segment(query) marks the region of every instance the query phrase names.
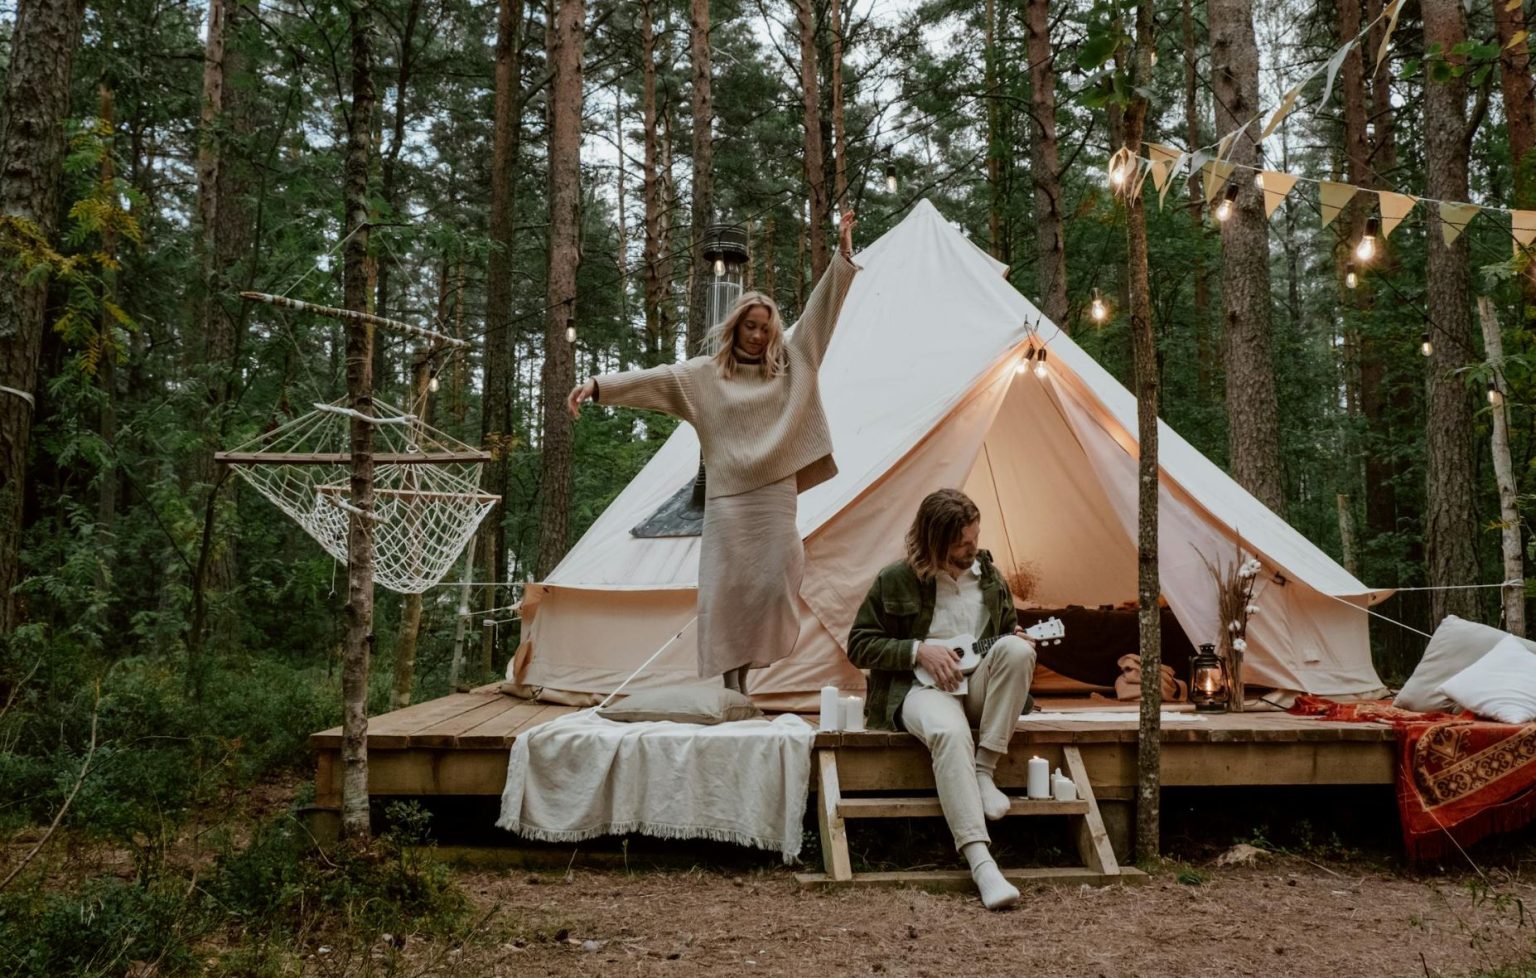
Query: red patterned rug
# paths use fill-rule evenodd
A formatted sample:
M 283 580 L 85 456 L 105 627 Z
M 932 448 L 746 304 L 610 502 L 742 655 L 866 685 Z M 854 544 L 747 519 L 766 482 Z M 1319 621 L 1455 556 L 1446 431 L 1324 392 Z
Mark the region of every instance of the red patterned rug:
M 1491 835 L 1521 828 L 1536 816 L 1536 724 L 1512 725 L 1477 720 L 1472 714 L 1420 713 L 1393 708 L 1388 701 L 1340 704 L 1317 696 L 1301 695 L 1289 712 L 1328 720 L 1386 723 L 1397 732 L 1398 760 L 1395 782 L 1406 852 L 1411 861 L 1441 858 Z

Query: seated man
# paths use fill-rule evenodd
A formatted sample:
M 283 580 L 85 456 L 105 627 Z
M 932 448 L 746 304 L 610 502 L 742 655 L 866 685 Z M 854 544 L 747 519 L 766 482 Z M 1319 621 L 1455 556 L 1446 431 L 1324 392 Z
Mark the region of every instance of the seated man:
M 870 729 L 906 729 L 929 748 L 941 806 L 958 848 L 967 860 L 986 908 L 1001 909 L 1016 904 L 1020 893 L 1002 876 L 988 850 L 990 840 L 983 818 L 997 820 L 1007 814 L 1011 803 L 992 781 L 997 762 L 1006 754 L 1016 721 L 1025 707 L 1037 655 L 1031 642 L 1021 634 L 1009 588 L 988 553 L 977 548 L 981 517 L 975 504 L 959 490 L 939 490 L 923 500 L 906 538 L 906 559 L 886 567 L 878 574 L 857 614 L 849 637 L 848 656 L 856 667 L 869 670 L 865 720 Z M 956 653 L 942 641 L 966 634 L 980 639 L 1001 636 L 968 679 L 966 693 L 956 693 L 962 679 Z M 915 682 L 914 667 L 921 666 L 934 678 L 935 688 Z M 971 724 L 978 724 L 980 744 L 973 747 Z

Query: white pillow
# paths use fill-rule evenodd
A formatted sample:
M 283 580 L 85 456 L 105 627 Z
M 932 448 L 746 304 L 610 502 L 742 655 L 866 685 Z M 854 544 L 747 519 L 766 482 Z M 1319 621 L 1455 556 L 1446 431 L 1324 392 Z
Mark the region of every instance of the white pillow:
M 1511 635 L 1501 641 L 1474 663 L 1444 683 L 1440 691 L 1452 701 L 1482 717 L 1510 724 L 1524 724 L 1536 719 L 1536 658 L 1521 640 Z
M 1394 706 L 1420 712 L 1453 711 L 1456 705 L 1440 690 L 1444 683 L 1477 661 L 1502 640 L 1510 636 L 1508 632 L 1486 625 L 1461 619 L 1455 616 L 1447 616 L 1434 633 L 1417 668 L 1394 700 Z M 1536 653 L 1536 643 L 1518 639 L 1531 652 Z

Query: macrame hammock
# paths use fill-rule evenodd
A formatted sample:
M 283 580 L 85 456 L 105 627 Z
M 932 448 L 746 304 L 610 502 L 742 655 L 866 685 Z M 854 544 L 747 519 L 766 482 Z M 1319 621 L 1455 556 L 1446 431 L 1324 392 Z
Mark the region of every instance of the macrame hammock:
M 315 404 L 313 410 L 216 457 L 292 519 L 338 561 L 347 562 L 349 522 L 355 517 L 370 520 L 373 532 L 375 583 L 406 595 L 423 592 L 441 581 L 500 497 L 479 491 L 481 463 L 491 456 L 427 425 L 421 418 L 374 399 L 374 414 L 362 414 L 341 403 Z M 352 505 L 350 482 L 350 426 L 355 417 L 373 425 L 374 503 L 367 513 Z M 279 304 L 327 315 L 364 318 L 362 314 L 283 299 Z M 270 302 L 279 298 L 247 293 L 245 297 Z

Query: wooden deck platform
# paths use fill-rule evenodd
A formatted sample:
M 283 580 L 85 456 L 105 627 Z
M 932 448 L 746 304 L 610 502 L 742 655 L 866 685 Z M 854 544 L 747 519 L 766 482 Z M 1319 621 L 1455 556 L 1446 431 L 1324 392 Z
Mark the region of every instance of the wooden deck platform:
M 1277 712 L 1204 715 L 1200 721 L 1165 724 L 1162 733 L 1163 786 L 1348 785 L 1392 784 L 1395 759 L 1392 731 L 1375 725 L 1326 722 Z M 516 737 L 573 709 L 515 699 L 493 686 L 417 704 L 369 720 L 370 793 L 377 796 L 499 796 L 504 786 L 508 751 Z M 1004 789 L 1024 786 L 1028 757 L 1036 754 L 1062 766 L 1062 746 L 1076 745 L 1099 801 L 1129 800 L 1135 783 L 1136 714 L 1127 710 L 1124 722 L 1085 722 L 1066 718 L 1018 724 L 1008 759 L 999 768 L 997 781 Z M 926 752 L 909 734 L 882 732 L 818 733 L 816 749 L 835 749 L 843 792 L 932 790 L 933 781 Z M 340 727 L 313 734 L 309 740 L 317 755 L 316 804 L 322 808 L 340 808 Z M 1085 709 L 1104 710 L 1104 704 L 1045 700 L 1041 707 L 1049 711 L 1073 702 Z

